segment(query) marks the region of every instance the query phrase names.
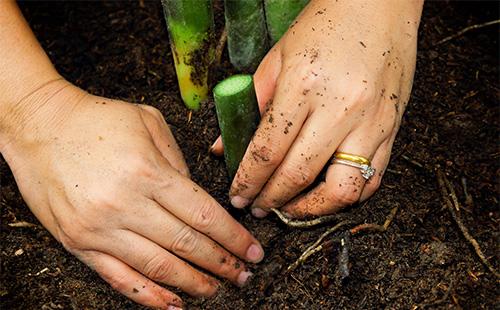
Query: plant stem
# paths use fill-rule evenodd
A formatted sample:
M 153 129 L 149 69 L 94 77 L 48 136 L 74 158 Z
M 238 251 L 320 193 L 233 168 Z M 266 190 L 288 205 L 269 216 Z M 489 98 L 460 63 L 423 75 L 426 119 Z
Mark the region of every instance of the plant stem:
M 207 98 L 208 94 L 208 77 L 209 67 L 213 61 L 215 48 L 213 10 L 211 0 L 162 0 L 162 3 L 169 33 L 171 48 L 174 60 L 181 96 L 187 107 L 191 109 L 198 109 L 201 102 Z
M 263 5 L 261 1 L 251 0 L 224 0 L 225 10 L 225 20 L 228 33 L 228 50 L 231 63 L 239 70 L 245 72 L 253 73 L 268 50 L 268 45 L 266 23 Z
M 285 33 L 288 29 L 291 24 L 306 5 L 308 4 L 309 0 L 264 0 L 265 8 L 266 19 L 269 36 L 271 40 L 271 44 L 274 45 Z
M 216 109 L 224 148 L 224 152 L 226 164 L 230 178 L 233 178 L 244 155 L 247 147 L 259 123 L 260 117 L 254 86 L 252 75 L 234 75 L 217 84 L 213 90 Z

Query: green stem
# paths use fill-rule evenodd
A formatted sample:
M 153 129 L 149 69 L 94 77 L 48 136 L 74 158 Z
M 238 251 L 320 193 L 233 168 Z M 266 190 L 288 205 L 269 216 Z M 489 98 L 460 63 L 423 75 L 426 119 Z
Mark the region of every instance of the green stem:
M 244 155 L 247 147 L 258 125 L 260 116 L 252 75 L 234 75 L 222 81 L 216 85 L 213 91 L 216 109 L 224 148 L 224 152 L 227 169 L 230 177 L 233 178 Z
M 211 0 L 162 0 L 162 3 L 169 33 L 171 48 L 174 60 L 181 96 L 187 107 L 191 109 L 198 109 L 201 101 L 205 100 L 208 95 L 208 78 L 209 66 L 213 62 L 215 46 L 213 13 Z
M 228 33 L 228 50 L 231 63 L 239 70 L 245 72 L 255 72 L 258 65 L 267 52 L 268 48 L 267 31 L 264 11 L 262 2 L 255 0 L 224 0 L 225 10 L 225 20 Z
M 283 36 L 288 29 L 291 24 L 306 5 L 308 4 L 309 0 L 264 0 L 267 26 L 268 31 L 271 41 L 273 45 Z

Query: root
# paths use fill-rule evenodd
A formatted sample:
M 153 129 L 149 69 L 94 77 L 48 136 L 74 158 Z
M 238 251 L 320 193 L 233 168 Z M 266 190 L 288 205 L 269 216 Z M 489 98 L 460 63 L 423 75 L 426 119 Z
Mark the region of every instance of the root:
M 296 261 L 287 268 L 287 272 L 292 271 L 305 262 L 309 257 L 325 248 L 327 248 L 336 242 L 340 242 L 342 246 L 342 250 L 346 252 L 344 255 L 348 255 L 348 246 L 345 245 L 346 241 L 346 236 L 339 238 L 333 238 L 321 244 L 325 238 L 345 226 L 354 224 L 353 221 L 347 221 L 343 221 L 325 231 L 313 244 L 306 249 Z M 383 225 L 368 223 L 358 225 L 348 230 L 347 233 L 353 235 L 365 230 L 376 232 L 385 232 L 393 220 L 398 210 L 399 206 L 393 208 L 385 221 Z M 347 261 L 349 260 L 345 259 L 343 261 L 339 259 L 339 268 L 346 268 Z M 341 274 L 348 275 L 348 269 L 346 270 L 342 270 Z M 303 228 L 307 226 L 299 226 Z
M 439 41 L 434 44 L 435 46 L 447 42 L 460 36 L 464 34 L 469 31 L 477 29 L 496 24 L 500 23 L 500 19 L 496 19 L 498 20 L 495 20 L 479 24 L 472 25 L 465 28 L 452 35 L 446 37 Z
M 479 244 L 470 234 L 467 228 L 463 223 L 459 215 L 460 207 L 455 191 L 452 185 L 448 180 L 443 172 L 437 167 L 437 179 L 440 191 L 441 191 L 442 197 L 449 212 L 461 231 L 464 237 L 473 247 L 477 255 L 482 262 L 488 269 L 488 270 L 498 278 L 500 278 L 500 275 L 488 261 L 483 253 Z
M 296 261 L 287 268 L 287 272 L 293 271 L 295 269 L 301 264 L 306 261 L 308 257 L 322 250 L 328 244 L 320 244 L 327 236 L 337 231 L 344 226 L 352 224 L 352 221 L 343 221 L 325 231 L 313 244 L 306 249 Z
M 399 206 L 397 206 L 392 209 L 390 213 L 386 219 L 383 225 L 381 225 L 373 223 L 364 223 L 350 229 L 350 233 L 353 235 L 365 230 L 377 232 L 385 232 L 393 220 L 399 208 Z
M 321 217 L 306 221 L 297 220 L 293 220 L 285 216 L 282 212 L 277 209 L 273 208 L 269 209 L 276 214 L 282 222 L 289 226 L 294 227 L 299 227 L 303 228 L 308 227 L 313 227 L 322 224 L 331 222 L 336 220 L 340 217 L 337 215 L 330 215 Z

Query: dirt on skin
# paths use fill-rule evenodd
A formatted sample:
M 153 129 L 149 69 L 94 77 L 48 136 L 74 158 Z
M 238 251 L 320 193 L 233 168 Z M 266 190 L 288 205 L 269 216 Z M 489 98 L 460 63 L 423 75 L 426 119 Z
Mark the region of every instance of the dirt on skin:
M 206 104 L 188 120 L 188 113 L 180 100 L 160 1 L 108 2 L 21 3 L 23 11 L 39 39 L 60 72 L 70 81 L 94 94 L 154 105 L 163 112 L 185 155 L 194 180 L 208 191 L 262 242 L 267 255 L 261 264 L 250 266 L 255 275 L 247 287 L 239 290 L 225 281 L 217 296 L 211 299 L 193 299 L 181 293 L 188 308 L 227 309 L 402 309 L 433 308 L 493 309 L 498 306 L 498 280 L 484 267 L 444 206 L 437 184 L 434 169 L 437 164 L 445 171 L 455 188 L 463 208 L 461 213 L 464 223 L 481 246 L 487 258 L 498 271 L 499 171 L 499 74 L 498 25 L 478 29 L 438 46 L 433 43 L 469 25 L 498 19 L 498 4 L 494 2 L 426 1 L 420 32 L 418 62 L 413 93 L 394 147 L 392 158 L 380 189 L 365 205 L 349 207 L 342 217 L 372 223 L 383 223 L 392 208 L 399 205 L 399 211 L 385 233 L 360 233 L 352 237 L 349 259 L 350 275 L 346 281 L 338 281 L 338 244 L 310 257 L 306 263 L 285 276 L 284 271 L 327 227 L 300 229 L 287 227 L 272 215 L 263 220 L 254 219 L 248 212 L 229 207 L 227 193 L 229 186 L 223 160 L 210 155 L 207 150 L 219 133 L 213 104 Z M 1 238 L 0 309 L 138 309 L 142 308 L 114 291 L 92 271 L 63 249 L 39 223 L 23 202 L 8 166 L 0 159 L 0 234 Z M 217 71 L 218 78 L 232 73 L 225 53 L 225 63 Z M 217 2 L 219 9 L 216 17 L 219 34 L 222 26 L 221 3 Z M 24 220 L 35 226 L 21 228 L 8 225 Z

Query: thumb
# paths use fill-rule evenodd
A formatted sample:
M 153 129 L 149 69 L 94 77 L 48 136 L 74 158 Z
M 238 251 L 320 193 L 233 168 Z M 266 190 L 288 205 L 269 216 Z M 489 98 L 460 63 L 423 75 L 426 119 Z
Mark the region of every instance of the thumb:
M 267 105 L 273 98 L 277 80 L 282 67 L 281 50 L 278 42 L 268 53 L 261 62 L 253 77 L 256 94 L 261 115 L 264 111 Z M 223 155 L 223 145 L 220 135 L 210 149 L 212 153 L 218 156 Z
M 144 105 L 138 105 L 141 109 L 143 119 L 147 129 L 148 130 L 155 145 L 161 154 L 169 163 L 172 167 L 184 176 L 189 178 L 190 176 L 189 170 L 185 161 L 181 150 L 176 141 L 161 112 L 152 106 Z

